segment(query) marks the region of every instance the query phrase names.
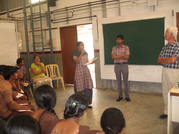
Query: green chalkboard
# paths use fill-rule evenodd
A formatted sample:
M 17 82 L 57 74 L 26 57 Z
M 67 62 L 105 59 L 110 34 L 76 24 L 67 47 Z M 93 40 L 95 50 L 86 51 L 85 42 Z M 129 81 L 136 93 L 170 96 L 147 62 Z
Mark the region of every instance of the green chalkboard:
M 104 54 L 105 64 L 114 64 L 114 61 L 111 56 L 112 48 L 117 45 L 116 38 L 118 34 L 122 34 L 124 36 L 124 40 L 123 44 L 129 46 L 130 52 L 130 56 L 128 62 L 129 64 L 138 65 L 160 65 L 157 63 L 157 59 L 164 45 L 164 18 L 159 18 L 155 19 L 151 19 L 134 21 L 124 22 L 115 23 L 103 24 L 103 29 L 104 49 Z

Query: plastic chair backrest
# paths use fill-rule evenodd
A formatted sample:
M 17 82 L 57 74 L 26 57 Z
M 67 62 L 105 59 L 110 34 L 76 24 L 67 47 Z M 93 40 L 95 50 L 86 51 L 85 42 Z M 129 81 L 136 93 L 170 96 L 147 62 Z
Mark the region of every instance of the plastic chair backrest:
M 48 64 L 50 65 L 46 65 L 46 70 L 47 76 L 51 77 L 49 78 L 57 77 L 61 76 L 59 70 L 58 65 L 56 64 Z
M 29 68 L 29 73 L 31 78 L 31 72 L 32 74 L 31 68 Z

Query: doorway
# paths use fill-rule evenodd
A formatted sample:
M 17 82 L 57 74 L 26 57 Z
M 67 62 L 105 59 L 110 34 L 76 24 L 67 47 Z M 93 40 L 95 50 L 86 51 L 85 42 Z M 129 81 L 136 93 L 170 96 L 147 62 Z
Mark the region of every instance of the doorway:
M 94 52 L 93 39 L 92 28 L 92 24 L 87 24 L 83 25 L 78 25 L 77 28 L 77 33 L 78 41 L 82 41 L 84 44 L 85 50 L 88 54 L 88 59 L 90 60 L 94 58 Z M 88 67 L 90 71 L 91 76 L 93 81 L 94 89 L 96 86 L 95 70 L 95 64 L 90 64 L 92 65 L 88 65 Z
M 89 60 L 90 60 L 95 57 L 94 56 L 93 38 L 92 29 L 92 24 L 84 24 L 86 25 L 71 26 L 65 27 L 61 27 L 60 30 L 61 45 L 62 51 L 62 57 L 63 73 L 64 83 L 67 84 L 74 84 L 74 81 L 75 67 L 72 62 L 72 54 L 76 49 L 76 45 L 77 41 L 81 41 L 83 42 L 85 46 L 85 50 L 87 51 Z M 88 67 L 90 71 L 93 82 L 94 87 L 96 87 L 95 70 L 95 64 L 91 64 L 93 65 L 88 65 Z

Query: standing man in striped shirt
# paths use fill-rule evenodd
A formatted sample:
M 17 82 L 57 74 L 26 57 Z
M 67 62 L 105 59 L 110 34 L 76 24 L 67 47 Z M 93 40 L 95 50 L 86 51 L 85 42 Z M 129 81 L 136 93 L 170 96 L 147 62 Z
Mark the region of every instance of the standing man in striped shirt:
M 118 93 L 119 95 L 116 101 L 119 101 L 123 99 L 122 89 L 121 80 L 121 74 L 122 72 L 124 85 L 125 91 L 125 98 L 127 102 L 131 101 L 129 97 L 128 82 L 128 61 L 130 54 L 129 47 L 123 44 L 124 39 L 123 35 L 119 34 L 117 37 L 117 43 L 118 45 L 113 47 L 111 55 L 112 55 L 112 59 L 114 59 L 115 66 L 114 69 L 114 73 L 115 71 L 118 87 Z
M 168 27 L 164 35 L 166 41 L 168 41 L 168 43 L 163 47 L 161 52 L 158 58 L 158 63 L 162 64 L 163 67 L 162 72 L 162 81 L 163 97 L 165 106 L 164 107 L 164 114 L 163 114 L 158 117 L 162 118 L 160 119 L 167 118 L 168 110 L 168 94 L 169 90 L 173 88 L 179 81 L 179 45 L 177 41 L 176 41 L 178 30 L 176 27 Z

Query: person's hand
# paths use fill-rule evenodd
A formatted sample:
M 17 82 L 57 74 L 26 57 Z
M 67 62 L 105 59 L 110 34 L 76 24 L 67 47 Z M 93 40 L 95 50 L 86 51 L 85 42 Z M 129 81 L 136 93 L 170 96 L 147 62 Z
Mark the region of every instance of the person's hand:
M 31 110 L 31 108 L 27 106 L 23 106 L 23 110 Z
M 20 82 L 20 85 L 23 86 L 24 86 L 24 82 Z
M 18 90 L 17 88 L 18 92 L 21 92 L 21 89 L 18 88 Z
M 81 49 L 82 56 L 85 51 L 84 48 L 82 51 Z
M 96 58 L 95 60 L 93 60 L 92 64 L 96 62 Z

